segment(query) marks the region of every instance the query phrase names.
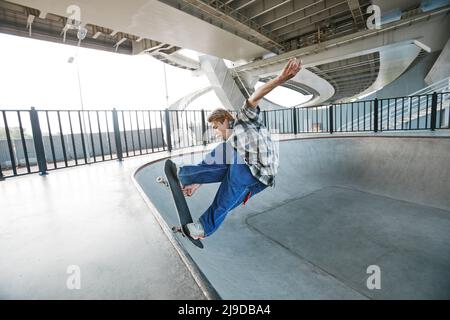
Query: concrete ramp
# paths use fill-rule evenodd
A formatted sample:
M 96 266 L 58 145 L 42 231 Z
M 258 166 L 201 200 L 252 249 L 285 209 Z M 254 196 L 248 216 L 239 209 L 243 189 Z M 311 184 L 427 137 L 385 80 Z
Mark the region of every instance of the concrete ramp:
M 330 138 L 304 139 L 280 142 L 280 170 L 275 188 L 269 188 L 230 214 L 220 229 L 212 236 L 204 240 L 205 250 L 199 250 L 182 237 L 178 239 L 180 244 L 189 254 L 223 299 L 450 299 L 450 165 L 450 139 L 445 137 L 416 138 L 412 137 L 339 137 Z M 156 176 L 161 175 L 163 161 L 148 165 L 137 172 L 136 178 L 169 227 L 177 222 L 169 192 L 154 183 Z M 202 214 L 212 200 L 219 185 L 203 185 L 195 196 L 187 201 L 195 218 Z M 381 289 L 369 290 L 367 286 L 367 267 L 377 265 L 381 272 Z M 175 158 L 178 163 L 199 161 L 201 153 L 194 158 Z

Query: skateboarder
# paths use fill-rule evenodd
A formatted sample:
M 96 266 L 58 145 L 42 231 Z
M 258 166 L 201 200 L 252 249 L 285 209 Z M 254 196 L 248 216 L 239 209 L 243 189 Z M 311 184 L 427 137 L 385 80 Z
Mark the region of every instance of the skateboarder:
M 260 118 L 259 101 L 268 93 L 278 86 L 295 76 L 301 69 L 301 62 L 296 59 L 290 59 L 280 74 L 257 89 L 246 102 L 234 118 L 226 109 L 217 109 L 210 114 L 207 121 L 212 124 L 217 136 L 221 137 L 223 141 L 197 165 L 188 165 L 180 167 L 178 174 L 182 187 L 183 193 L 187 196 L 192 196 L 202 183 L 222 182 L 211 205 L 203 214 L 198 221 L 186 225 L 192 239 L 199 239 L 209 236 L 216 231 L 230 211 L 264 189 L 268 186 L 274 186 L 274 178 L 276 174 L 278 165 L 278 153 L 268 131 Z

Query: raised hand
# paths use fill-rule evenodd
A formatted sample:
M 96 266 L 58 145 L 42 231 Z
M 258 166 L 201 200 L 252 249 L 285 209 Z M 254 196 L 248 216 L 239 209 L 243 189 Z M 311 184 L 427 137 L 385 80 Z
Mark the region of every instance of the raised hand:
M 283 69 L 281 73 L 275 78 L 269 81 L 258 88 L 257 88 L 247 101 L 247 105 L 251 107 L 256 107 L 261 99 L 267 94 L 275 88 L 280 85 L 281 85 L 288 80 L 292 78 L 300 71 L 302 67 L 302 63 L 295 58 L 291 58 Z
M 302 63 L 301 60 L 297 60 L 296 58 L 291 58 L 277 77 L 280 82 L 283 83 L 292 78 L 300 71 L 302 67 Z

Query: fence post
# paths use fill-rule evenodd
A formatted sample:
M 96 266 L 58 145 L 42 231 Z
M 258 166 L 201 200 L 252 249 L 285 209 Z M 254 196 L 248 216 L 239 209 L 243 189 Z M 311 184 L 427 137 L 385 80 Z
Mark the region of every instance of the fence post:
M 38 114 L 34 107 L 31 107 L 30 116 L 30 121 L 32 128 L 33 138 L 36 154 L 37 161 L 40 175 L 47 175 L 47 166 L 43 141 L 42 134 L 40 126 Z
M 437 94 L 435 91 L 432 95 L 431 112 L 431 124 L 430 122 L 431 129 L 433 132 L 436 128 L 437 112 Z
M 202 135 L 202 141 L 204 146 L 206 146 L 207 142 L 206 137 L 206 130 L 207 132 L 206 123 L 205 111 L 202 108 L 201 113 L 201 117 Z
M 297 123 L 297 116 L 296 107 L 293 107 L 293 121 L 294 127 L 293 125 L 294 133 L 296 136 L 298 132 Z
M 166 131 L 167 143 L 168 151 L 171 152 L 172 150 L 171 132 L 170 125 L 170 114 L 169 109 L 165 109 L 165 115 Z
M 113 120 L 113 126 L 115 141 L 116 149 L 116 153 L 119 161 L 123 161 L 123 152 L 120 135 L 120 129 L 119 125 L 118 116 L 116 108 L 113 108 L 112 114 Z M 126 132 L 123 133 L 126 134 Z
M 333 123 L 334 125 L 333 112 L 333 106 L 332 103 L 329 107 L 329 130 L 331 135 L 334 131 L 334 128 Z
M 378 100 L 376 97 L 374 100 L 374 115 L 373 119 L 374 123 L 374 132 L 378 132 Z

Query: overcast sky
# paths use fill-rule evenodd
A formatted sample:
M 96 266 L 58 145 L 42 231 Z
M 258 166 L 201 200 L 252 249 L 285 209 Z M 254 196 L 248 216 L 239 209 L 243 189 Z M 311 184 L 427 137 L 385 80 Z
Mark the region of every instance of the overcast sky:
M 163 67 L 163 63 L 147 55 L 131 56 L 90 49 L 81 48 L 49 42 L 7 35 L 0 33 L 0 86 L 1 90 L 0 99 L 0 109 L 9 108 L 27 108 L 34 106 L 41 109 L 74 108 L 80 109 L 80 95 L 75 62 L 68 63 L 69 58 L 78 55 L 83 100 L 85 109 L 109 109 L 114 107 L 122 109 L 164 109 L 166 104 Z M 192 92 L 208 85 L 206 76 L 194 77 L 190 71 L 185 70 L 166 65 L 169 97 L 169 104 Z M 215 95 L 210 95 L 210 99 L 202 102 L 216 104 L 220 103 Z
M 81 92 L 85 109 L 149 109 L 163 109 L 167 106 L 165 93 L 163 63 L 147 55 L 133 56 L 77 47 L 27 38 L 0 34 L 0 109 L 23 108 L 34 106 L 38 109 L 81 109 L 81 103 L 77 72 L 77 61 L 79 65 L 81 84 Z M 186 95 L 209 85 L 206 76 L 193 76 L 190 71 L 166 65 L 168 87 L 169 105 Z M 286 107 L 296 105 L 304 100 L 300 94 L 285 88 L 278 88 L 266 97 Z M 193 102 L 192 109 L 211 109 L 223 106 L 213 91 L 212 91 Z M 70 57 L 76 57 L 72 64 L 68 62 Z

